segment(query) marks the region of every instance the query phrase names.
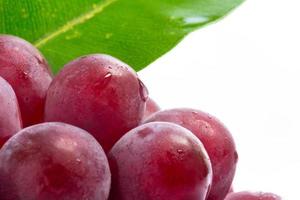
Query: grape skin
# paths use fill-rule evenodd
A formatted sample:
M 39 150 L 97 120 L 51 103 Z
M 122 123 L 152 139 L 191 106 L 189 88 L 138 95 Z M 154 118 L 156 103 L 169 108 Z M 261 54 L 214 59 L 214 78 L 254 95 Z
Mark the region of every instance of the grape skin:
M 19 107 L 17 100 L 17 98 L 12 88 L 7 81 L 0 77 L 0 150 L 2 146 L 2 145 L 13 135 L 19 131 L 22 127 L 22 122 Z
M 56 76 L 48 91 L 45 110 L 45 121 L 56 121 L 65 122 L 77 126 L 86 130 L 94 136 L 102 146 L 106 152 L 110 150 L 114 143 L 125 133 L 139 124 L 143 116 L 146 101 L 148 96 L 147 89 L 139 79 L 134 71 L 126 64 L 110 56 L 97 54 L 82 57 L 75 60 L 66 65 L 62 71 Z
M 159 122 L 155 122 L 140 126 L 130 131 L 116 143 L 108 155 L 112 173 L 112 188 L 110 196 L 110 200 L 199 200 L 205 200 L 211 181 L 212 175 L 210 162 L 206 152 L 202 144 L 191 132 L 184 128 L 171 123 Z
M 227 194 L 231 186 L 235 173 L 238 156 L 235 148 L 235 144 L 233 139 L 230 133 L 222 123 L 214 117 L 206 113 L 202 112 L 198 110 L 185 108 L 179 108 L 177 109 L 172 109 L 168 110 L 160 111 L 152 115 L 143 122 L 145 123 L 159 121 L 171 122 L 187 128 L 199 138 L 203 144 L 210 158 L 212 163 L 213 175 L 213 181 L 209 195 L 207 200 L 223 200 Z
M 145 119 L 151 115 L 152 114 L 159 111 L 160 109 L 160 107 L 158 105 L 153 99 L 149 98 L 148 98 L 146 102 L 145 110 L 143 119 Z
M 4 35 L 0 35 L 0 75 L 11 84 L 17 96 L 21 112 L 24 127 L 43 122 L 44 112 L 44 107 L 47 90 L 52 80 L 52 74 L 48 67 L 48 63 L 41 54 L 34 46 L 22 39 L 14 36 Z
M 95 54 L 82 57 L 75 60 L 66 65 L 62 71 L 55 78 L 48 91 L 45 112 L 45 121 L 56 121 L 65 122 L 77 126 L 86 130 L 92 134 L 102 146 L 106 153 L 122 135 L 139 124 L 144 113 L 145 105 L 148 96 L 146 88 L 138 78 L 137 75 L 129 66 L 114 58 L 106 55 Z
M 271 193 L 255 192 L 251 192 L 243 191 L 245 192 L 240 192 L 232 193 L 228 194 L 225 200 L 281 200 L 281 197 L 280 197 L 276 195 Z
M 1 200 L 86 200 L 107 200 L 110 188 L 111 176 L 107 159 L 102 148 L 92 136 L 83 130 L 73 126 L 61 123 L 44 123 L 24 129 L 8 140 L 0 151 L 0 194 Z

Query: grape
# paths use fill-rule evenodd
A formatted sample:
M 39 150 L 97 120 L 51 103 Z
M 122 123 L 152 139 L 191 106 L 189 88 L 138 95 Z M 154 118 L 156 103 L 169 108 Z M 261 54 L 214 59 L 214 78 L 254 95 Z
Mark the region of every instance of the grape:
M 108 162 L 104 152 L 101 147 L 93 137 L 84 130 L 62 123 L 45 123 L 36 125 L 24 129 L 8 140 L 0 151 L 0 199 L 3 200 L 105 200 L 108 198 L 111 178 Z
M 18 99 L 24 127 L 42 122 L 43 121 L 44 105 L 47 90 L 52 80 L 52 76 L 46 61 L 38 50 L 30 44 L 22 39 L 13 36 L 5 35 L 0 35 L 0 75 L 10 83 L 14 90 Z
M 0 77 L 0 150 L 2 146 L 12 135 L 13 135 L 19 131 L 22 127 L 22 123 L 20 114 L 19 107 L 16 96 L 11 86 L 4 79 Z
M 162 121 L 175 123 L 184 127 L 188 129 L 198 137 L 202 142 L 211 160 L 213 172 L 213 181 L 209 195 L 207 200 L 223 200 L 228 192 L 232 183 L 235 172 L 237 160 L 238 157 L 235 149 L 235 145 L 232 137 L 228 130 L 215 118 L 203 112 L 197 110 L 191 109 L 172 109 L 158 112 L 150 116 L 145 122 Z
M 117 142 L 111 150 L 108 155 L 112 173 L 112 188 L 110 196 L 110 200 L 205 200 L 212 178 L 211 165 L 208 156 L 202 144 L 191 132 L 184 128 L 174 124 L 163 122 L 155 122 L 140 126 L 130 131 Z
M 265 193 L 259 192 L 255 193 L 249 192 L 238 192 L 236 193 L 232 193 L 228 194 L 225 200 L 281 200 L 281 197 L 278 196 L 274 194 L 270 193 Z
M 77 126 L 86 130 L 93 135 L 107 152 L 122 135 L 139 124 L 144 113 L 145 105 L 148 95 L 147 90 L 143 84 L 138 78 L 136 73 L 127 65 L 112 57 L 105 55 L 96 54 L 79 58 L 66 65 L 62 71 L 57 75 L 50 87 L 47 96 L 45 112 L 45 121 L 56 121 L 65 122 Z
M 146 105 L 143 119 L 145 119 L 151 115 L 152 114 L 160 110 L 160 108 L 154 100 L 150 98 L 148 98 L 146 102 Z

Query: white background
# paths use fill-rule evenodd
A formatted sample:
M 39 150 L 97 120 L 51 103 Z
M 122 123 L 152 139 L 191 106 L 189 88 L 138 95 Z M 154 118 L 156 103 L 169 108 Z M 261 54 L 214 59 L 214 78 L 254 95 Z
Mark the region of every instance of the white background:
M 299 200 L 300 174 L 300 54 L 300 0 L 249 0 L 224 19 L 191 34 L 172 51 L 139 73 L 142 79 L 148 87 L 150 94 L 162 108 L 185 107 L 191 107 L 201 109 L 218 117 L 230 130 L 234 136 L 239 154 L 238 168 L 234 184 L 234 191 L 247 190 L 275 192 L 288 200 Z

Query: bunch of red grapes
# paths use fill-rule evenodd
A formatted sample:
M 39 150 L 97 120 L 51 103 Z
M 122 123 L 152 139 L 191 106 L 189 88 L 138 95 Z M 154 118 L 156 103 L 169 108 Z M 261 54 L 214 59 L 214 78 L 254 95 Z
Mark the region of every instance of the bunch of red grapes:
M 95 54 L 81 57 L 69 63 L 54 77 L 50 71 L 46 60 L 36 48 L 22 39 L 12 36 L 0 35 L 0 179 L 0 200 L 170 200 L 278 200 L 282 198 L 270 193 L 232 192 L 231 187 L 235 172 L 238 156 L 232 136 L 222 123 L 209 114 L 193 109 L 173 109 L 161 111 L 155 102 L 148 98 L 148 91 L 133 69 L 119 60 L 107 55 Z

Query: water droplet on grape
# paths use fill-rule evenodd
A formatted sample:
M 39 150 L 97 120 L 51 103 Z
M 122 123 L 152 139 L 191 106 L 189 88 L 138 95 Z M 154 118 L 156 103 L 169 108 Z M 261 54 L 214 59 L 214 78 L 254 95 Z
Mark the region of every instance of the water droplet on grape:
M 140 87 L 139 89 L 140 95 L 143 101 L 146 101 L 148 98 L 148 91 L 146 87 L 143 82 L 139 79 L 138 78 Z
M 197 119 L 198 115 L 199 114 L 195 111 L 190 112 L 192 113 L 193 117 Z
M 103 90 L 102 89 L 104 88 L 108 85 L 111 80 L 113 75 L 109 72 L 107 73 L 106 73 L 104 77 L 100 81 L 95 84 L 95 88 Z
M 28 72 L 22 71 L 20 71 L 19 74 L 19 78 L 24 80 L 28 80 L 29 78 Z
M 176 151 L 180 154 L 183 154 L 185 152 L 181 149 L 179 149 Z
M 209 184 L 207 188 L 206 197 L 208 197 L 211 189 L 211 184 Z
M 110 78 L 112 75 L 109 71 L 104 77 L 104 79 Z
M 234 158 L 236 164 L 238 160 L 238 154 L 235 150 L 234 154 Z
M 112 75 L 109 71 L 104 77 L 103 81 L 102 82 L 102 87 L 108 86 L 106 85 L 111 81 L 112 77 Z
M 35 58 L 39 64 L 43 64 L 44 63 L 44 59 L 40 56 L 35 56 Z

